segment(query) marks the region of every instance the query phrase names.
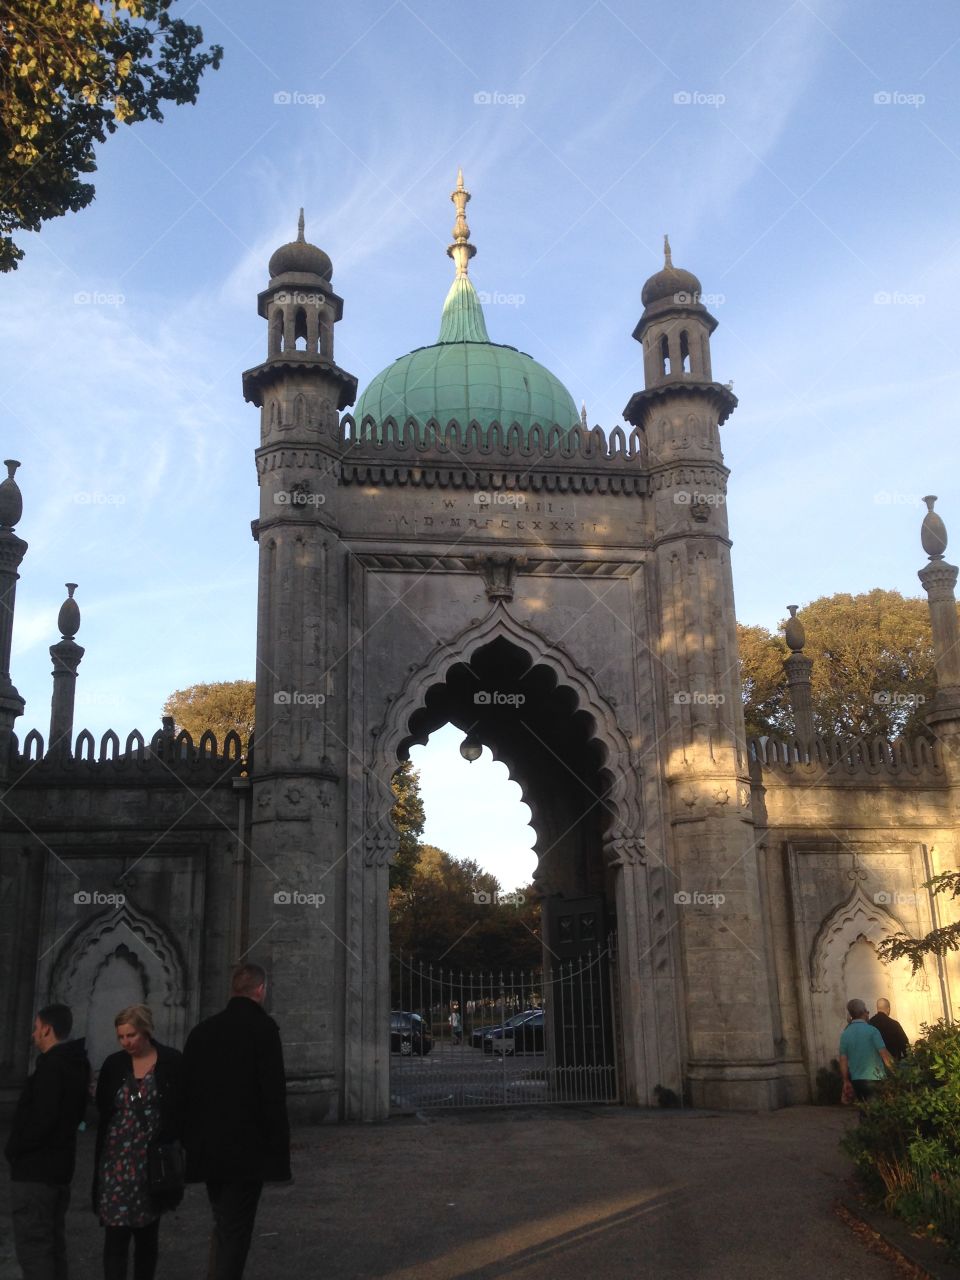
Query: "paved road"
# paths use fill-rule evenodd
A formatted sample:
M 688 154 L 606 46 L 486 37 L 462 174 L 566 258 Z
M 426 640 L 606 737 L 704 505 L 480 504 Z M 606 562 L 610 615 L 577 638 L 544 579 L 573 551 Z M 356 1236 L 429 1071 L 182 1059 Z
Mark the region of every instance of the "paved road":
M 688 1280 L 824 1280 L 890 1280 L 899 1274 L 891 1264 L 870 1254 L 832 1211 L 850 1169 L 836 1145 L 851 1117 L 840 1109 L 796 1108 L 765 1115 L 628 1111 L 599 1107 L 590 1109 L 557 1108 L 448 1114 L 427 1123 L 409 1118 L 382 1125 L 296 1130 L 294 1155 L 295 1185 L 265 1190 L 246 1280 L 486 1280 L 497 1276 L 535 1280 Z M 207 1212 L 202 1188 L 191 1188 L 182 1207 L 163 1221 L 158 1280 L 203 1278 Z M 86 1203 L 93 1134 L 83 1134 L 81 1161 L 69 1223 L 76 1259 L 70 1280 L 99 1280 L 100 1231 Z M 7 1239 L 0 1248 L 0 1277 L 17 1277 Z

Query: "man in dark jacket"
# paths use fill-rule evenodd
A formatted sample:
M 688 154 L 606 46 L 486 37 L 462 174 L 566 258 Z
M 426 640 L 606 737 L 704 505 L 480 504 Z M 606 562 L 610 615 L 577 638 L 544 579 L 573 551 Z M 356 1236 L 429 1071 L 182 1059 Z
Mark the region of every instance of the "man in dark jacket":
M 907 1055 L 909 1047 L 909 1040 L 900 1023 L 890 1016 L 891 1006 L 889 1000 L 881 998 L 877 1000 L 877 1012 L 869 1021 L 880 1033 L 885 1045 L 895 1062 L 903 1060 Z
M 284 1064 L 279 1029 L 262 1007 L 266 992 L 266 975 L 262 967 L 249 963 L 234 971 L 231 997 L 225 1010 L 201 1022 L 189 1035 L 184 1050 L 184 1134 L 187 1181 L 205 1181 L 214 1219 L 208 1280 L 241 1280 L 248 1252 L 257 1208 L 264 1181 L 290 1181 L 289 1142 Z
M 66 1280 L 67 1274 L 65 1222 L 75 1164 L 77 1130 L 85 1115 L 89 1096 L 90 1068 L 82 1040 L 69 1040 L 73 1017 L 67 1005 L 55 1004 L 39 1009 L 34 1022 L 33 1043 L 39 1053 L 35 1069 L 26 1082 L 17 1105 L 4 1153 L 11 1165 L 11 1203 L 16 1254 L 26 1280 Z

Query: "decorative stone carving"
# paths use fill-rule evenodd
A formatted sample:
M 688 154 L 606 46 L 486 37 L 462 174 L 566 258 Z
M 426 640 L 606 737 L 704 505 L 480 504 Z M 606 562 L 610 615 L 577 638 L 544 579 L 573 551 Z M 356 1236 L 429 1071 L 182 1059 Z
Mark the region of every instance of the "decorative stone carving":
M 510 602 L 514 597 L 515 582 L 518 571 L 528 563 L 525 555 L 511 555 L 500 551 L 473 557 L 472 564 L 483 579 L 487 596 L 491 603 L 499 601 Z

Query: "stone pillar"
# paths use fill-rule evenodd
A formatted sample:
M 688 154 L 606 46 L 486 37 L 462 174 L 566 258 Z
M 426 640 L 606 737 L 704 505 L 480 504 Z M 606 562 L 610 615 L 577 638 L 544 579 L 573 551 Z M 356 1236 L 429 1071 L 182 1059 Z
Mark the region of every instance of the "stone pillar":
M 797 617 L 798 605 L 788 605 L 790 617 L 785 626 L 785 637 L 792 655 L 784 661 L 784 669 L 787 676 L 790 700 L 793 712 L 794 728 L 795 735 L 806 748 L 810 749 L 815 735 L 811 691 L 811 675 L 813 660 L 802 654 L 805 643 L 805 633 L 802 623 Z
M 14 528 L 22 514 L 22 496 L 15 480 L 15 473 L 20 464 L 17 460 L 4 460 L 8 475 L 0 484 L 0 778 L 7 774 L 10 746 L 16 718 L 23 714 L 25 703 L 12 682 L 10 670 L 16 586 L 19 576 L 17 571 L 29 545 L 15 535 Z
M 78 584 L 67 582 L 68 597 L 61 607 L 58 618 L 61 640 L 49 648 L 53 663 L 53 689 L 49 739 L 46 753 L 67 757 L 71 755 L 77 670 L 85 651 L 74 639 L 80 624 L 80 610 L 73 596 Z
M 934 510 L 936 496 L 928 496 L 924 498 L 928 508 L 921 530 L 921 543 L 929 558 L 929 564 L 917 572 L 928 597 L 932 628 L 937 689 L 933 705 L 926 718 L 939 737 L 960 741 L 960 630 L 958 626 L 955 589 L 959 568 L 946 562 L 944 556 L 947 544 L 947 531 L 941 518 Z

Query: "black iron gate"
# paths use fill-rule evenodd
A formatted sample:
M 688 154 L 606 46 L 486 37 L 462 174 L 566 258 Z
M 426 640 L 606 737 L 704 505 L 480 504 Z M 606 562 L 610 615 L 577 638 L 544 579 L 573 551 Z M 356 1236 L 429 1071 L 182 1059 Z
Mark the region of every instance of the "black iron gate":
M 614 935 L 568 958 L 556 958 L 549 966 L 523 973 L 467 972 L 394 957 L 390 1038 L 392 1107 L 403 1111 L 566 1103 L 614 1103 L 620 1100 L 616 1044 L 617 980 Z

